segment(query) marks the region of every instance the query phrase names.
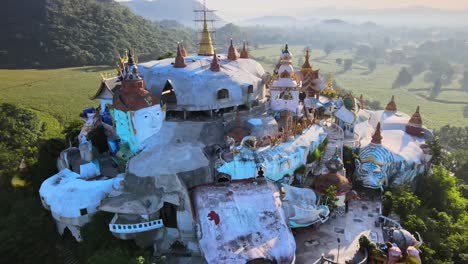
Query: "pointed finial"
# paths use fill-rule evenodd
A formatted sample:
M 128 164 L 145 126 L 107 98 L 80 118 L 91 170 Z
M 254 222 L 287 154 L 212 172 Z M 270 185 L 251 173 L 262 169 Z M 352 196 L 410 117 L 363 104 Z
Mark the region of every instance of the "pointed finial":
M 127 55 L 128 59 L 127 63 L 128 65 L 132 65 L 134 64 L 133 55 L 130 49 L 128 49 Z
M 397 110 L 397 108 L 396 103 L 394 99 L 394 95 L 393 94 L 389 103 L 388 103 L 385 109 L 385 111 L 394 112 L 398 111 Z
M 420 114 L 420 106 L 418 105 L 415 112 L 411 117 L 408 123 L 409 124 L 419 126 L 423 125 L 422 124 L 422 118 Z
M 420 111 L 420 109 L 419 105 L 418 105 L 414 114 L 412 115 L 405 128 L 406 133 L 407 133 L 414 136 L 419 136 L 417 137 L 423 136 L 424 132 L 423 133 L 422 122 L 422 118 L 419 111 Z
M 246 47 L 246 43 L 244 40 L 243 44 L 243 48 L 240 54 L 240 58 L 245 58 L 243 59 L 249 58 L 249 55 Z
M 381 129 L 380 131 L 381 126 L 380 122 L 379 122 L 376 127 L 376 129 L 374 135 L 372 137 L 371 143 L 376 144 L 382 144 L 382 140 Z
M 221 71 L 221 69 L 218 59 L 216 52 L 214 52 L 213 58 L 210 68 L 211 71 L 217 72 Z
M 312 68 L 309 61 L 309 48 L 307 47 L 305 51 L 306 52 L 305 55 L 305 61 L 303 65 L 302 64 L 302 68 L 303 70 L 307 69 L 311 69 Z
M 177 49 L 177 54 L 175 59 L 174 68 L 183 68 L 187 66 L 186 64 L 180 48 L 180 44 L 178 42 Z
M 187 52 L 183 44 L 183 42 L 180 43 L 181 51 L 181 56 L 185 58 L 186 56 L 187 58 Z
M 228 49 L 228 54 L 227 58 L 230 60 L 237 60 L 237 53 L 234 46 L 233 47 L 233 42 L 231 37 L 230 44 L 230 45 Z
M 289 53 L 288 47 L 288 43 L 285 44 L 285 48 L 283 52 L 284 53 Z

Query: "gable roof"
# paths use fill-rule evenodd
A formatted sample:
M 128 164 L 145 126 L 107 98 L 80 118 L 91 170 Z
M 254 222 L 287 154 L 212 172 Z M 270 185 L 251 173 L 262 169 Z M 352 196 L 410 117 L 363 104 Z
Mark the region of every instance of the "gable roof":
M 120 80 L 116 77 L 111 77 L 113 78 L 104 79 L 102 80 L 98 90 L 97 90 L 96 94 L 92 97 L 91 98 L 92 100 L 97 99 L 110 99 L 110 101 L 113 97 L 114 91 L 116 87 L 120 86 Z

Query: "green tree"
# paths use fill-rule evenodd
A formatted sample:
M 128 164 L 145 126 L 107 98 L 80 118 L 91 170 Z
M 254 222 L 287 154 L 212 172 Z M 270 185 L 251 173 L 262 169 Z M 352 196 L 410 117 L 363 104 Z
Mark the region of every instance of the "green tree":
M 399 215 L 402 221 L 406 221 L 409 215 L 413 213 L 421 204 L 421 202 L 418 197 L 411 192 L 409 187 L 404 185 L 399 185 L 392 188 L 392 192 L 391 205 L 392 211 Z
M 450 63 L 450 62 L 445 59 L 438 58 L 434 58 L 431 62 L 429 68 L 429 72 L 425 74 L 424 80 L 427 82 L 431 83 L 435 83 L 439 80 L 442 86 L 442 84 L 447 85 L 451 84 L 453 76 L 455 73 L 455 71 Z
M 398 88 L 407 85 L 412 82 L 413 78 L 408 68 L 406 67 L 402 67 L 397 77 L 393 83 L 392 86 L 392 88 Z
M 430 98 L 434 99 L 435 98 L 439 95 L 442 89 L 442 80 L 443 79 L 440 78 L 436 79 L 430 93 Z
M 463 78 L 464 79 L 460 80 L 460 86 L 462 90 L 468 92 L 468 71 L 464 71 Z
M 74 120 L 72 121 L 67 123 L 64 128 L 62 132 L 65 136 L 65 142 L 67 145 L 70 144 L 73 146 L 77 147 L 79 143 L 77 138 L 81 131 L 82 125 L 83 127 L 83 122 L 79 120 Z
M 336 196 L 337 190 L 336 186 L 334 186 L 332 185 L 324 190 L 321 196 L 322 203 L 326 205 L 330 210 L 332 212 L 337 208 L 336 201 L 337 203 L 338 199 Z
M 375 71 L 376 67 L 377 69 L 377 64 L 375 60 L 369 60 L 368 65 L 369 72 L 371 72 Z
M 36 153 L 38 149 L 39 140 L 42 134 L 42 124 L 35 114 L 30 111 L 11 104 L 4 103 L 0 105 L 0 188 L 5 189 L 9 188 L 10 181 L 14 176 L 18 174 L 18 167 L 22 159 L 25 159 L 26 163 L 30 165 L 34 164 L 36 161 Z
M 455 217 L 460 216 L 466 210 L 467 202 L 457 190 L 457 179 L 449 174 L 451 173 L 441 166 L 433 166 L 431 175 L 425 178 L 421 185 L 418 195 L 424 203 L 427 208 L 433 208 L 438 211 L 444 211 Z
M 327 57 L 335 48 L 335 46 L 333 44 L 329 43 L 327 43 L 324 47 L 324 51 L 326 54 Z
M 348 71 L 351 70 L 353 64 L 353 60 L 351 59 L 345 59 L 344 62 L 343 67 L 344 71 Z
M 419 58 L 416 58 L 411 62 L 410 67 L 411 73 L 414 75 L 418 75 L 423 72 L 426 68 L 426 66 L 424 60 Z

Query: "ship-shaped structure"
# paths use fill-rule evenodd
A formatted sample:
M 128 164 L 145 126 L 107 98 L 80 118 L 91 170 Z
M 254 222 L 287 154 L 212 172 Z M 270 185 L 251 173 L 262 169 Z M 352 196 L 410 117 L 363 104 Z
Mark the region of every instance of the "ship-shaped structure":
M 297 72 L 292 65 L 293 55 L 286 43 L 280 55 L 280 62 L 272 74 L 267 73 L 259 63 L 250 57 L 245 41 L 239 53 L 232 42 L 226 43 L 227 53 L 216 53 L 205 17 L 197 54 L 191 55 L 179 44 L 175 58 L 138 63 L 131 50 L 120 60 L 117 77 L 103 79 L 93 99 L 101 101 L 97 109 L 86 109 L 82 115 L 85 123 L 79 137 L 79 147 L 63 150 L 58 161 L 59 173 L 46 180 L 41 186 L 40 193 L 44 207 L 51 211 L 61 235 L 67 228 L 77 240 L 81 240 L 80 228 L 90 221 L 93 214 L 102 211 L 114 214 L 108 229 L 117 238 L 134 241 L 142 247 L 152 246 L 156 254 L 180 254 L 200 257 L 208 263 L 247 263 L 254 260 L 275 261 L 279 263 L 295 263 L 297 245 L 291 229 L 310 226 L 317 227 L 329 220 L 330 210 L 320 196 L 326 188 L 333 185 L 338 189 L 338 208 L 344 208 L 346 194 L 351 193 L 351 184 L 343 165 L 342 148 L 345 143 L 361 149 L 357 163 L 356 180 L 368 188 L 377 189 L 393 184 L 416 184 L 418 178 L 427 170 L 430 158 L 425 147 L 425 139 L 431 136 L 431 132 L 423 127 L 419 110 L 411 117 L 397 111 L 394 97 L 384 111 L 372 111 L 364 108 L 363 100 L 356 100 L 352 94 L 342 95 L 333 87 L 331 75 L 325 78 L 309 64 L 310 50 L 306 48 L 304 65 Z M 322 156 L 318 161 L 313 155 L 322 150 Z M 91 137 L 100 131 L 102 137 Z

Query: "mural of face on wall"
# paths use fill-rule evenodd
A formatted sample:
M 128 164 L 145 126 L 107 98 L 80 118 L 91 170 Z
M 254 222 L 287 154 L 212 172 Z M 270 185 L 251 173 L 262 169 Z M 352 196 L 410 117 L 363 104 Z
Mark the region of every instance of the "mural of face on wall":
M 362 186 L 369 188 L 377 189 L 381 189 L 387 179 L 387 176 L 385 168 L 381 166 L 371 162 L 366 162 L 362 163 L 356 159 L 356 169 L 355 173 L 356 175 L 356 179 L 362 183 Z
M 134 126 L 136 130 L 136 137 L 139 143 L 143 142 L 145 140 L 159 131 L 165 118 L 165 112 L 161 110 L 160 104 L 141 109 L 135 112 L 133 118 Z

